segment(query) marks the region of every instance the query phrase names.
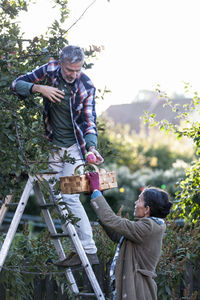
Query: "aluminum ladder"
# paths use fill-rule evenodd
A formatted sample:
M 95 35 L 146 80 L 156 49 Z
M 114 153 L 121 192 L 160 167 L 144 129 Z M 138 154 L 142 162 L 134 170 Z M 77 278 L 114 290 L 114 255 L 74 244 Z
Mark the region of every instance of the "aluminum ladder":
M 13 240 L 24 211 L 28 201 L 30 195 L 33 190 L 40 208 L 41 208 L 44 219 L 49 231 L 52 238 L 53 243 L 57 253 L 60 260 L 62 260 L 66 258 L 61 242 L 59 238 L 61 236 L 57 232 L 51 216 L 50 212 L 48 208 L 50 206 L 45 200 L 42 192 L 40 188 L 39 182 L 42 181 L 42 176 L 40 175 L 35 177 L 29 176 L 25 187 L 18 204 L 14 203 L 11 203 L 12 197 L 11 195 L 7 196 L 4 203 L 2 205 L 0 211 L 0 226 L 2 223 L 4 217 L 9 206 L 15 205 L 17 207 L 5 238 L 0 251 L 0 273 L 3 266 L 10 247 Z M 82 297 L 95 296 L 99 300 L 105 300 L 104 296 L 99 285 L 92 268 L 74 227 L 69 221 L 65 226 L 66 228 L 65 237 L 66 235 L 70 236 L 73 242 L 87 276 L 93 289 L 94 293 L 80 293 L 72 272 L 71 268 L 66 268 L 65 274 L 70 284 L 71 289 L 77 299 L 82 296 Z M 68 211 L 64 205 L 56 205 L 60 214 L 64 216 L 68 215 Z M 52 203 L 52 205 L 56 204 Z

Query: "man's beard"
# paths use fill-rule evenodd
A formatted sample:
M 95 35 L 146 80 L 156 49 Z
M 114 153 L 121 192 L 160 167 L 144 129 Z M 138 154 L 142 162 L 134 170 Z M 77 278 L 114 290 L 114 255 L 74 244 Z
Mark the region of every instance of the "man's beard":
M 61 74 L 64 80 L 68 83 L 73 83 L 75 80 L 76 79 L 70 76 L 66 76 L 63 71 L 61 67 Z

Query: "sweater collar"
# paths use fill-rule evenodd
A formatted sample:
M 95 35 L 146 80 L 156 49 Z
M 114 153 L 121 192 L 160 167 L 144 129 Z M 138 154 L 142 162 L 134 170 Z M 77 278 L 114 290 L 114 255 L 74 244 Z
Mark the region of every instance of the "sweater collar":
M 163 219 L 155 217 L 148 217 L 157 223 L 159 225 L 163 225 L 165 223 Z
M 163 219 L 155 217 L 147 217 L 149 218 L 156 222 L 158 225 L 163 225 L 165 222 Z M 134 221 L 137 221 L 143 219 L 143 218 L 136 217 L 135 216 Z

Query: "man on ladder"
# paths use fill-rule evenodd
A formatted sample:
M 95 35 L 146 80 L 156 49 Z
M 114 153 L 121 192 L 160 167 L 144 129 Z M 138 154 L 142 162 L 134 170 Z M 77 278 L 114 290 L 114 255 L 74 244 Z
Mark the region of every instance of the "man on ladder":
M 49 164 L 51 169 L 58 174 L 54 176 L 57 181 L 60 176 L 68 176 L 73 175 L 75 169 L 79 164 L 84 163 L 87 151 L 93 152 L 96 157 L 96 164 L 101 164 L 104 160 L 97 150 L 97 134 L 95 104 L 95 88 L 90 79 L 81 71 L 84 61 L 84 54 L 81 48 L 74 46 L 67 46 L 62 49 L 59 61 L 52 59 L 46 64 L 29 73 L 20 76 L 12 82 L 12 90 L 18 95 L 26 97 L 39 92 L 43 98 L 44 104 L 44 117 L 45 133 L 48 140 L 52 141 L 52 150 L 49 156 Z M 79 194 L 70 195 L 62 194 L 62 201 L 66 202 L 68 208 L 74 216 L 80 219 L 76 227 L 78 236 L 87 255 L 89 261 L 91 265 L 99 263 L 97 255 L 97 250 L 93 239 L 92 230 L 88 217 L 79 199 Z M 77 254 L 73 243 L 71 243 L 71 251 L 65 260 L 57 262 L 57 265 L 67 267 L 73 267 L 81 264 L 81 260 Z M 75 159 L 75 163 L 71 164 L 63 161 L 65 153 Z M 37 84 L 45 79 L 49 85 Z

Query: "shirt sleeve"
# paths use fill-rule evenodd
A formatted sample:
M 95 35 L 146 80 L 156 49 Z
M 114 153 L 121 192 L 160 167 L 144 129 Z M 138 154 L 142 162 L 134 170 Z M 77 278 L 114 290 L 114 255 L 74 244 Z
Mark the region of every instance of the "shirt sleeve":
M 82 82 L 79 85 L 79 92 L 81 96 L 85 99 L 82 102 L 83 105 L 81 113 L 82 122 L 81 125 L 81 129 L 85 138 L 88 134 L 92 134 L 97 136 L 96 120 L 95 95 L 96 88 L 91 84 L 93 83 L 88 84 L 87 78 L 83 78 Z
M 97 148 L 97 136 L 94 134 L 87 134 L 85 137 L 86 144 L 86 148 L 88 151 L 90 147 L 93 146 L 96 148 Z
M 49 69 L 51 68 L 51 64 L 53 64 L 54 63 L 49 63 L 37 68 L 31 72 L 25 73 L 27 74 L 22 75 L 15 79 L 12 83 L 12 91 L 13 91 L 20 95 L 25 96 L 29 96 L 31 92 L 31 89 L 32 85 L 40 81 L 44 80 L 47 75 L 47 69 Z M 19 84 L 17 83 L 21 81 L 23 81 L 24 82 Z M 18 90 L 17 92 L 16 87 L 16 85 Z
M 26 97 L 31 95 L 31 89 L 34 84 L 32 83 L 21 80 L 17 82 L 15 86 L 15 89 L 16 93 L 22 96 L 25 96 Z

